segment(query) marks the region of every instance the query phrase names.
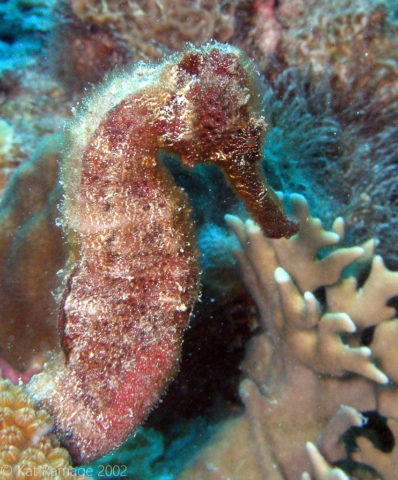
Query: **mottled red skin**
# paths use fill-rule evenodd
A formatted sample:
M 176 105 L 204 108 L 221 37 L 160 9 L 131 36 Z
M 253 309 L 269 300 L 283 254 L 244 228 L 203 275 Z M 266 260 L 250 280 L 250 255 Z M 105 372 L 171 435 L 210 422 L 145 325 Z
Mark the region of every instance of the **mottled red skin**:
M 68 165 L 64 166 L 65 199 L 63 207 L 65 229 L 69 236 L 72 252 L 69 262 L 69 275 L 61 306 L 60 327 L 65 363 L 53 377 L 54 388 L 42 394 L 42 402 L 52 413 L 56 426 L 75 463 L 84 463 L 103 455 L 126 439 L 146 417 L 177 369 L 183 334 L 198 294 L 199 272 L 193 227 L 185 194 L 174 185 L 167 170 L 155 161 L 160 149 L 168 149 L 180 154 L 183 163 L 192 167 L 197 161 L 206 161 L 220 166 L 268 235 L 275 237 L 288 236 L 298 231 L 296 224 L 288 219 L 278 199 L 259 174 L 258 168 L 264 124 L 256 109 L 256 92 L 252 73 L 236 50 L 222 51 L 213 46 L 183 54 L 175 64 L 165 63 L 158 83 L 128 96 L 110 111 L 100 124 L 83 153 L 77 185 L 68 184 Z
M 195 110 L 195 136 L 197 143 L 192 144 L 191 140 L 178 142 L 178 150 L 182 157 L 182 161 L 188 165 L 203 161 L 219 166 L 225 173 L 228 179 L 266 235 L 273 238 L 289 237 L 298 232 L 298 223 L 288 218 L 282 204 L 274 192 L 268 185 L 259 165 L 263 143 L 263 133 L 266 126 L 259 112 L 259 101 L 260 93 L 256 84 L 257 78 L 252 66 L 246 64 L 234 54 L 226 54 L 214 48 L 207 56 L 188 54 L 179 62 L 182 81 L 188 82 L 187 77 L 198 79 L 186 95 Z M 249 95 L 250 99 L 245 103 L 245 95 Z

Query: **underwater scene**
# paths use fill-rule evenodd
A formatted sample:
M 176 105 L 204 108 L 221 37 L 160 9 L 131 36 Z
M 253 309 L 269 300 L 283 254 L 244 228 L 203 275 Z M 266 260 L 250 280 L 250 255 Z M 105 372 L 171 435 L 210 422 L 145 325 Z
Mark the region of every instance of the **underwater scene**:
M 398 0 L 0 0 L 0 480 L 94 479 L 159 480 L 398 480 Z

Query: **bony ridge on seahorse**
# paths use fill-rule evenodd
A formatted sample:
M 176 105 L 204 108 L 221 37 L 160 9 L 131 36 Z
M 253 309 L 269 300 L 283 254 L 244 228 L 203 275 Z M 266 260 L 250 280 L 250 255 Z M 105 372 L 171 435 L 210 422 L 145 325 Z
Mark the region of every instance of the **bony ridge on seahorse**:
M 187 196 L 173 183 L 170 173 L 155 159 L 162 148 L 180 155 L 182 163 L 190 167 L 204 161 L 220 166 L 266 235 L 276 238 L 293 235 L 298 229 L 297 224 L 288 218 L 278 197 L 268 186 L 259 169 L 263 134 L 265 126 L 259 107 L 258 73 L 238 49 L 214 43 L 198 49 L 189 46 L 183 53 L 168 58 L 159 66 L 137 65 L 132 72 L 117 76 L 85 102 L 69 127 L 69 144 L 62 169 L 62 180 L 65 192 L 62 208 L 63 226 L 70 244 L 70 256 L 66 270 L 68 274 L 61 304 L 60 331 L 63 354 L 49 362 L 42 373 L 32 378 L 28 389 L 53 416 L 57 431 L 76 464 L 85 463 L 105 454 L 125 440 L 146 417 L 178 368 L 182 337 L 198 294 L 199 275 L 198 258 Z

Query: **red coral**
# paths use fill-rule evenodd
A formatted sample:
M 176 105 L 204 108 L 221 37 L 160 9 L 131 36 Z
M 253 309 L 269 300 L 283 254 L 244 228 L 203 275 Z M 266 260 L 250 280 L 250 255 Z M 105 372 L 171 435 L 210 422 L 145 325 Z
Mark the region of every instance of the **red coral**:
M 76 463 L 86 462 L 104 454 L 125 440 L 144 419 L 177 369 L 183 334 L 198 293 L 199 274 L 195 241 L 186 195 L 173 184 L 169 172 L 155 160 L 163 148 L 179 153 L 184 164 L 191 166 L 200 161 L 207 161 L 220 166 L 268 235 L 275 237 L 296 233 L 297 225 L 287 218 L 282 206 L 257 169 L 264 123 L 258 112 L 258 92 L 256 88 L 256 73 L 238 50 L 225 46 L 211 45 L 167 60 L 158 67 L 138 66 L 133 73 L 116 79 L 86 103 L 86 107 L 71 127 L 71 144 L 63 169 L 65 196 L 63 207 L 64 227 L 71 245 L 68 282 L 62 304 L 60 326 L 65 357 L 48 366 L 47 371 L 32 380 L 30 389 L 52 413 L 56 426 Z

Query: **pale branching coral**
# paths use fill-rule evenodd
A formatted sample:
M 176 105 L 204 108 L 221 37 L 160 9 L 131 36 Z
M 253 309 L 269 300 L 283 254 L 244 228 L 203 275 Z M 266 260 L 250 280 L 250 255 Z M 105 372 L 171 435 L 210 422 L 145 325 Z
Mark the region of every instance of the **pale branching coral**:
M 331 155 L 328 149 L 318 165 L 311 163 L 309 169 L 305 166 L 307 156 L 300 169 L 295 168 L 296 156 L 300 154 L 300 149 L 290 148 L 290 133 L 282 143 L 277 136 L 272 138 L 278 158 L 282 157 L 287 145 L 294 156 L 292 176 L 298 170 L 297 187 L 291 190 L 304 194 L 312 202 L 311 184 L 305 172 L 316 172 L 317 181 L 325 170 L 324 161 L 329 172 L 319 184 L 326 185 L 324 194 L 315 187 L 317 200 L 314 204 L 318 210 L 321 203 L 323 207 L 322 218 L 328 218 L 327 207 L 330 196 L 341 205 L 341 211 L 350 226 L 349 236 L 359 242 L 374 235 L 382 240 L 382 252 L 388 267 L 397 268 L 398 262 L 395 246 L 397 191 L 396 171 L 397 153 L 398 58 L 397 53 L 398 26 L 394 10 L 396 2 L 392 0 L 337 0 L 333 2 L 321 0 L 282 0 L 277 11 L 277 17 L 283 26 L 279 51 L 286 65 L 305 71 L 310 63 L 318 83 L 325 85 L 325 78 L 329 77 L 331 95 L 325 113 L 328 109 L 334 113 L 327 116 L 337 124 L 335 145 L 339 148 Z M 325 137 L 323 132 L 313 140 L 310 129 L 304 133 L 314 147 Z M 306 117 L 303 122 L 297 122 L 291 132 L 299 133 Z M 303 176 L 305 181 L 305 189 L 299 189 Z M 282 145 L 283 149 L 277 150 L 278 143 Z M 323 99 L 318 94 L 319 104 Z
M 57 480 L 62 480 L 66 478 L 76 478 L 80 480 L 86 478 L 76 474 L 71 467 L 69 454 L 66 450 L 60 447 L 54 436 L 48 436 L 52 429 L 52 420 L 45 410 L 36 409 L 33 400 L 25 391 L 23 386 L 14 386 L 10 380 L 4 380 L 0 377 L 0 475 L 2 479 L 17 480 L 24 478 L 33 478 L 37 480 L 43 480 L 53 478 Z
M 311 217 L 306 201 L 300 195 L 291 195 L 291 202 L 300 224 L 300 232 L 289 239 L 266 239 L 256 224 L 249 220 L 244 223 L 237 217 L 227 215 L 226 220 L 235 233 L 242 247 L 236 254 L 241 276 L 258 306 L 262 331 L 251 341 L 242 368 L 246 377 L 240 385 L 240 394 L 245 407 L 243 415 L 225 423 L 209 447 L 200 454 L 191 468 L 182 475 L 181 479 L 213 478 L 211 472 L 217 472 L 217 478 L 252 479 L 298 480 L 311 478 L 309 473 L 317 480 L 349 478 L 342 468 L 329 466 L 349 457 L 342 436 L 352 426 L 359 432 L 366 421 L 360 413 L 375 410 L 389 417 L 388 425 L 395 437 L 398 418 L 396 405 L 397 391 L 388 381 L 398 381 L 398 356 L 394 347 L 398 333 L 397 320 L 392 320 L 396 310 L 388 305 L 389 300 L 398 294 L 398 274 L 387 270 L 379 256 L 374 256 L 375 241 L 369 241 L 361 247 L 342 248 L 338 246 L 344 235 L 344 222 L 340 217 L 335 220 L 331 231 L 324 230 L 319 220 Z M 368 440 L 361 437 L 356 439 L 359 450 L 349 458 L 355 470 L 357 461 L 370 465 L 387 480 L 397 477 L 396 452 L 383 453 Z M 370 267 L 366 280 L 359 283 L 356 277 L 364 274 L 365 265 Z M 373 341 L 364 342 L 370 327 L 375 329 Z
M 314 472 L 314 480 L 349 480 L 349 477 L 340 469 L 331 467 L 321 454 L 316 446 L 313 443 L 309 442 L 307 444 L 307 452 L 312 464 Z M 305 471 L 302 476 L 302 480 L 311 480 L 311 476 Z

